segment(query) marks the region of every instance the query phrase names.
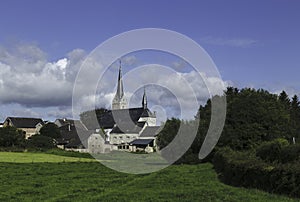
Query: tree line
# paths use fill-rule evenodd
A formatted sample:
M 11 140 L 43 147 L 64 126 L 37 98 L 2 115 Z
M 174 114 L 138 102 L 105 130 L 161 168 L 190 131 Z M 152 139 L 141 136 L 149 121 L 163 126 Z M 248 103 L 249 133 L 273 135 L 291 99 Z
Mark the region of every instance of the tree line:
M 5 150 L 11 150 L 13 151 L 18 150 L 23 151 L 21 150 L 28 149 L 41 150 L 55 148 L 56 146 L 56 140 L 62 137 L 59 128 L 53 123 L 48 123 L 42 127 L 39 133 L 32 136 L 28 139 L 25 139 L 25 132 L 14 127 L 6 127 L 0 128 L 0 149 Z
M 286 92 L 282 91 L 279 95 L 271 93 L 265 90 L 261 89 L 246 88 L 240 89 L 232 87 L 228 87 L 224 94 L 227 101 L 227 110 L 225 124 L 220 138 L 216 147 L 229 147 L 234 150 L 239 151 L 254 149 L 264 142 L 271 141 L 277 138 L 283 138 L 290 142 L 295 140 L 300 142 L 300 109 L 298 96 L 294 95 L 291 100 Z M 167 120 L 163 129 L 158 136 L 157 143 L 161 149 L 168 145 L 173 139 L 177 133 L 180 125 L 191 125 L 195 120 L 199 120 L 199 125 L 197 135 L 191 147 L 181 159 L 176 163 L 195 163 L 199 162 L 198 158 L 198 154 L 203 142 L 209 127 L 211 116 L 211 100 L 217 97 L 213 97 L 207 101 L 204 106 L 200 106 L 194 120 L 188 121 L 184 121 L 174 118 Z

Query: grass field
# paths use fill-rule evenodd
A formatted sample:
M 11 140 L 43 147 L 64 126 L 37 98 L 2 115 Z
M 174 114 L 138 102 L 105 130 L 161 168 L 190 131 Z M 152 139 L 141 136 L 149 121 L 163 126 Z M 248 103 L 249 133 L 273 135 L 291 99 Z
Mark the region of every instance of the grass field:
M 91 162 L 91 159 L 87 159 L 72 157 L 68 157 L 37 153 L 14 153 L 0 152 L 0 177 L 1 181 L 0 192 L 0 201 L 297 201 L 285 197 L 274 195 L 259 191 L 232 187 L 223 184 L 219 182 L 211 164 L 189 165 L 171 166 L 161 171 L 149 174 L 137 175 L 126 174 L 117 172 L 103 166 L 97 162 Z
M 1 152 L 0 155 L 0 162 L 15 163 L 47 163 L 47 162 L 51 163 L 68 162 L 90 162 L 94 160 L 92 159 L 74 157 L 62 156 L 49 154 L 41 153 L 37 153 L 17 152 Z

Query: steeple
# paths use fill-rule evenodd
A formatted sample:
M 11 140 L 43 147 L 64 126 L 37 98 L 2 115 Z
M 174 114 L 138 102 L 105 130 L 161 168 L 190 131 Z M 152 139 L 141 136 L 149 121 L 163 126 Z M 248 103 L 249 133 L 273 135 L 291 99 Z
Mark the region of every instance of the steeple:
M 147 100 L 145 86 L 144 88 L 144 92 L 142 101 L 142 105 L 144 109 L 147 109 Z
M 112 109 L 123 109 L 127 108 L 127 101 L 124 95 L 123 85 L 122 78 L 122 77 L 121 60 L 119 60 L 120 65 L 119 68 L 119 73 L 118 77 L 117 90 L 114 98 L 112 104 Z
M 121 62 L 121 60 L 119 60 L 120 65 L 119 68 L 118 83 L 116 95 L 120 100 L 124 95 L 123 86 L 122 77 Z

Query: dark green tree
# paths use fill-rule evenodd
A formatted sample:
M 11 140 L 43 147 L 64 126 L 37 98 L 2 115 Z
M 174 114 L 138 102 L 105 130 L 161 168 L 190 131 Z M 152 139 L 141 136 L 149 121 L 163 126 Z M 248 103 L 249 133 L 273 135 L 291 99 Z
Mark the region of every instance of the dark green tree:
M 44 125 L 40 130 L 40 135 L 43 136 L 49 137 L 55 139 L 62 137 L 61 136 L 61 134 L 59 129 L 56 124 L 52 123 L 48 123 Z
M 297 95 L 294 95 L 291 102 L 290 113 L 290 117 L 291 119 L 290 124 L 292 132 L 292 136 L 298 139 L 300 138 L 300 111 L 299 100 Z
M 41 135 L 35 135 L 29 138 L 31 139 L 28 139 L 27 146 L 27 147 L 42 150 L 54 148 L 56 147 L 55 144 L 54 139 L 50 137 Z
M 24 147 L 25 145 L 25 135 L 24 131 L 19 130 L 13 127 L 3 127 L 5 128 L 0 128 L 0 147 Z

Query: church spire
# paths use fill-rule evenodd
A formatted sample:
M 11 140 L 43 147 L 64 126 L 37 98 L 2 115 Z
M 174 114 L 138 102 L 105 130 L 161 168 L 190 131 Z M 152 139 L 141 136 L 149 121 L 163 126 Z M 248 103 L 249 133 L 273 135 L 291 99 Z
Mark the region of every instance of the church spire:
M 122 77 L 121 62 L 121 60 L 119 60 L 119 64 L 120 64 L 119 68 L 118 83 L 117 89 L 116 96 L 117 97 L 120 99 L 124 96 L 123 86 Z
M 122 78 L 122 77 L 121 60 L 119 60 L 120 65 L 119 68 L 119 73 L 118 77 L 117 90 L 114 98 L 112 104 L 112 109 L 123 109 L 127 108 L 127 101 L 124 95 L 123 85 Z
M 142 101 L 142 105 L 144 109 L 147 109 L 147 100 L 145 86 L 144 88 L 144 92 Z

